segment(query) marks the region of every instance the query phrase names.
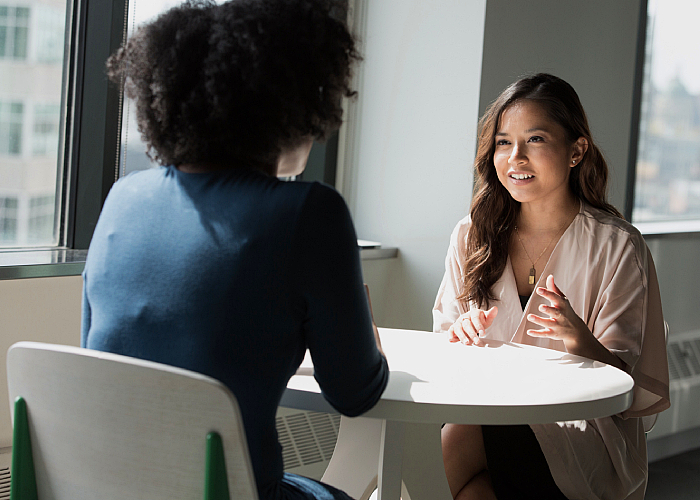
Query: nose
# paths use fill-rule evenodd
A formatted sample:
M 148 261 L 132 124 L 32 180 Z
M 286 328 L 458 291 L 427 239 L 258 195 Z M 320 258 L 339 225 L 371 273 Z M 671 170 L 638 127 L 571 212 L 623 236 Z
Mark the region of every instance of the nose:
M 527 159 L 523 149 L 519 143 L 514 143 L 511 152 L 510 156 L 508 161 L 510 165 L 519 165 L 525 163 Z

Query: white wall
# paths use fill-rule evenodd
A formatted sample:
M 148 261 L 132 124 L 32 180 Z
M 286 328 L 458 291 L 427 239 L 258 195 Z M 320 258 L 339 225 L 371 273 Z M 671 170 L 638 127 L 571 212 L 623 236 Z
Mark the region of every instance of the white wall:
M 69 276 L 67 277 L 37 278 L 13 280 L 0 280 L 0 436 L 0 448 L 11 446 L 11 434 L 10 411 L 6 381 L 6 352 L 13 343 L 26 340 L 79 346 L 80 338 L 80 315 L 82 292 L 82 276 Z
M 444 270 L 444 260 L 452 227 L 467 213 L 471 197 L 471 167 L 474 155 L 478 112 L 481 57 L 486 0 L 445 0 L 438 2 L 419 0 L 365 0 L 360 3 L 355 22 L 359 25 L 364 59 L 359 76 L 354 135 L 347 154 L 342 190 L 353 214 L 359 238 L 378 240 L 385 246 L 399 246 L 399 258 L 389 261 L 366 261 L 363 268 L 375 302 L 379 303 L 377 321 L 380 326 L 431 329 L 431 307 Z

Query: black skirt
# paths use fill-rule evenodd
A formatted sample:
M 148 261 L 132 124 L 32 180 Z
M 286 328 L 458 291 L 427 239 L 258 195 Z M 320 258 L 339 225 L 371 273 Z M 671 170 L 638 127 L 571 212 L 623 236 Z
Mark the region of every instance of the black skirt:
M 528 425 L 481 425 L 487 461 L 487 465 L 496 496 L 500 500 L 522 499 L 553 500 L 568 500 L 561 492 L 554 481 L 543 453 L 533 432 Z

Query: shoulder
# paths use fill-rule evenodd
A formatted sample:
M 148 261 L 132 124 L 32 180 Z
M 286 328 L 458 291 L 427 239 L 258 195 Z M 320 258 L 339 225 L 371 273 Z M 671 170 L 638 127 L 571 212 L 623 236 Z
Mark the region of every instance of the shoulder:
M 164 180 L 170 175 L 168 167 L 160 167 L 132 172 L 117 180 L 110 190 L 110 196 L 116 193 L 131 192 L 138 190 L 148 189 L 149 187 L 153 187 Z
M 349 210 L 342 196 L 331 186 L 315 181 L 313 182 L 291 182 L 289 187 L 297 191 L 303 201 L 303 216 L 308 217 L 317 218 L 323 220 L 338 217 L 350 217 Z
M 450 237 L 450 248 L 455 250 L 460 255 L 462 255 L 466 248 L 466 241 L 471 225 L 471 219 L 470 215 L 467 215 L 457 223 Z
M 356 236 L 350 212 L 342 196 L 333 187 L 317 182 L 293 182 L 285 188 L 295 193 L 298 205 L 295 227 L 294 231 L 297 233 L 297 240 L 301 239 L 303 245 L 323 243 L 321 246 L 327 246 L 327 242 L 334 241 L 339 238 L 343 240 L 353 240 L 356 247 Z
M 643 243 L 644 239 L 637 228 L 625 220 L 608 213 L 585 204 L 584 203 L 581 214 L 584 224 L 591 230 L 599 233 L 608 235 L 612 238 L 619 238 L 629 240 L 634 243 Z
M 641 269 L 646 269 L 647 253 L 647 248 L 645 240 L 637 228 L 623 219 L 585 204 L 580 215 L 580 223 L 585 233 L 594 241 L 599 250 L 606 249 L 608 254 L 613 255 L 621 253 L 634 254 Z
M 313 182 L 301 182 L 295 183 L 305 187 L 304 188 L 307 192 L 307 203 L 319 203 L 335 205 L 339 205 L 346 208 L 346 204 L 342 196 L 332 186 L 316 181 Z

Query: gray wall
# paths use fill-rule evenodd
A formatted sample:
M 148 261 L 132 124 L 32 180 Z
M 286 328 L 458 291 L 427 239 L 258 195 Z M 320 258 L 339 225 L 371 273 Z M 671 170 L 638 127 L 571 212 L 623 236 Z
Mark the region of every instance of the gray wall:
M 639 14 L 646 2 L 639 0 L 589 0 L 582 2 L 555 0 L 539 0 L 524 2 L 514 2 L 510 0 L 488 0 L 487 4 L 480 100 L 480 114 L 493 101 L 504 88 L 524 74 L 542 72 L 552 73 L 570 83 L 577 91 L 588 116 L 594 139 L 604 153 L 611 168 L 610 200 L 622 212 L 624 208 L 633 103 L 633 95 Z
M 700 235 L 691 235 L 648 239 L 647 242 L 652 252 L 658 275 L 663 306 L 664 318 L 669 325 L 670 334 L 694 331 L 700 331 L 700 267 L 697 263 L 700 256 Z M 700 425 L 700 414 L 697 421 Z

